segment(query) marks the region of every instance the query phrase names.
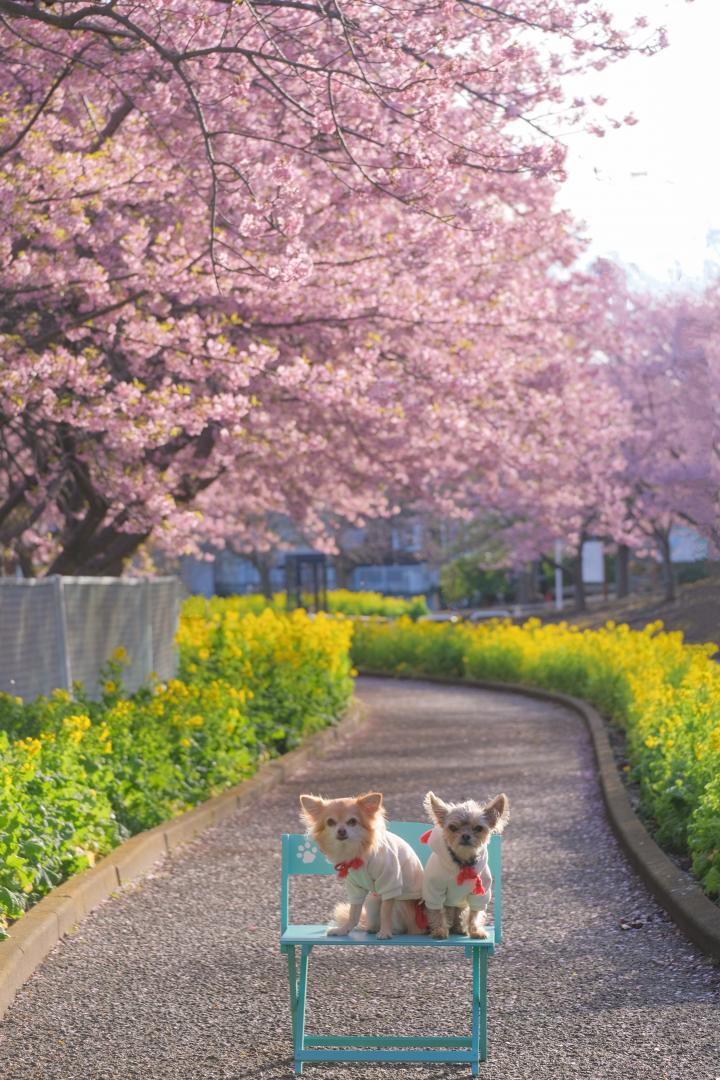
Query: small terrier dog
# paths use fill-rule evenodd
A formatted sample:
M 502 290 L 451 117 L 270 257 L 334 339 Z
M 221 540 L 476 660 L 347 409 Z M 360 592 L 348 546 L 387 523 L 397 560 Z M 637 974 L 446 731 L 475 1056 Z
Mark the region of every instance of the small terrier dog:
M 349 904 L 339 905 L 335 912 L 336 925 L 328 929 L 328 936 L 346 936 L 358 925 L 382 939 L 390 938 L 395 933 L 417 933 L 422 924 L 422 916 L 417 912 L 422 893 L 423 870 L 421 862 L 409 844 L 386 829 L 382 793 L 372 792 L 352 798 L 326 799 L 308 794 L 300 795 L 301 815 L 313 840 L 335 869 L 345 885 Z
M 447 804 L 430 790 L 425 797 L 424 806 L 435 827 L 423 839 L 430 844 L 431 854 L 424 872 L 423 893 L 431 935 L 435 938 L 446 939 L 449 933 L 466 934 L 473 938 L 486 938 L 486 911 L 491 895 L 492 879 L 488 864 L 487 843 L 492 833 L 501 832 L 509 819 L 509 804 L 506 794 L 501 794 L 485 805 L 470 800 L 456 804 Z

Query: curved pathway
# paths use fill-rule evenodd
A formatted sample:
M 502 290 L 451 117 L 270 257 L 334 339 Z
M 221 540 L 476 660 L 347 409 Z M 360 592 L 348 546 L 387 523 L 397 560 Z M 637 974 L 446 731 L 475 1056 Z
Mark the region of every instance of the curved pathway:
M 720 971 L 677 932 L 626 865 L 605 820 L 589 739 L 579 718 L 561 707 L 483 690 L 361 678 L 357 688 L 370 716 L 363 729 L 335 744 L 329 754 L 163 863 L 152 876 L 105 904 L 59 945 L 23 989 L 0 1028 L 0 1075 L 5 1080 L 267 1080 L 290 1076 L 292 1069 L 284 958 L 278 953 L 279 834 L 297 829 L 297 798 L 304 789 L 332 795 L 379 787 L 393 818 L 422 820 L 422 797 L 429 786 L 447 799 L 490 796 L 505 789 L 513 807 L 505 848 L 506 940 L 489 966 L 489 1058 L 480 1075 L 495 1080 L 720 1080 Z M 430 950 L 372 950 L 317 955 L 312 972 L 307 1030 L 424 1033 L 464 1033 L 468 1016 L 469 966 L 463 958 Z M 337 1080 L 354 1076 L 451 1078 L 470 1074 L 462 1065 L 372 1066 L 339 1064 L 306 1067 L 307 1074 Z M 311 922 L 330 912 L 338 885 L 306 879 L 295 895 Z

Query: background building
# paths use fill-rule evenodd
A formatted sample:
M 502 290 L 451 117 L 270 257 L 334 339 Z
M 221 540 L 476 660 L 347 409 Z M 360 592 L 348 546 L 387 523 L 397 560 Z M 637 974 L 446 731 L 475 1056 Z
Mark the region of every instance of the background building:
M 344 528 L 338 531 L 336 542 L 340 552 L 327 560 L 327 588 L 348 588 L 354 591 L 368 590 L 404 597 L 426 595 L 430 600 L 437 595 L 439 584 L 439 563 L 430 553 L 438 551 L 432 528 L 418 520 L 400 517 L 389 521 L 375 521 L 362 528 Z M 181 576 L 189 592 L 207 596 L 282 591 L 285 587 L 285 559 L 287 555 L 310 554 L 316 550 L 303 544 L 292 544 L 292 535 L 287 529 L 288 542 L 274 551 L 266 553 L 236 553 L 229 549 L 214 553 L 208 550 L 207 559 L 185 558 L 181 559 Z

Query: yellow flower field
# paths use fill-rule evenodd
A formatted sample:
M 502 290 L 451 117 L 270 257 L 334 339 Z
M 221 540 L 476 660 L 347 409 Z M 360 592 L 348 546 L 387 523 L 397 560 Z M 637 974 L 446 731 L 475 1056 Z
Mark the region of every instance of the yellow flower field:
M 666 633 L 659 621 L 638 632 L 610 622 L 601 630 L 581 630 L 566 623 L 542 625 L 533 618 L 522 626 L 495 620 L 479 626 L 437 624 L 400 619 L 393 623 L 357 623 L 353 643 L 353 663 L 367 670 L 432 674 L 514 682 L 563 691 L 588 700 L 625 731 L 632 778 L 640 787 L 641 811 L 659 843 L 677 854 L 690 854 L 693 871 L 710 895 L 720 894 L 720 668 L 714 661 L 715 645 L 685 645 L 681 633 Z
M 28 704 L 10 695 L 0 695 L 0 938 L 6 933 L 6 925 L 60 881 L 90 865 L 132 833 L 151 827 L 252 774 L 261 762 L 296 745 L 305 735 L 337 720 L 352 694 L 349 649 L 352 627 L 347 620 L 296 612 L 288 616 L 269 611 L 244 615 L 221 601 L 208 613 L 183 615 L 178 636 L 180 661 L 178 677 L 165 682 L 158 681 L 127 697 L 122 686 L 122 668 L 128 657 L 118 650 L 108 665 L 100 701 L 90 701 L 79 686 L 72 695 L 62 689 Z

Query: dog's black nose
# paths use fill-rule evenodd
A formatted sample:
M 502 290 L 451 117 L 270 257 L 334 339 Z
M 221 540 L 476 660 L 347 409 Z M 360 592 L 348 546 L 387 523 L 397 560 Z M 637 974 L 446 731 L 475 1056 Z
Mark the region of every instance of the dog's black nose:
M 461 843 L 466 846 L 472 845 L 472 837 L 468 834 L 463 834 L 461 837 Z
M 341 827 L 337 829 L 337 834 L 336 834 L 338 839 L 343 839 L 347 838 L 347 833 L 346 829 Z

